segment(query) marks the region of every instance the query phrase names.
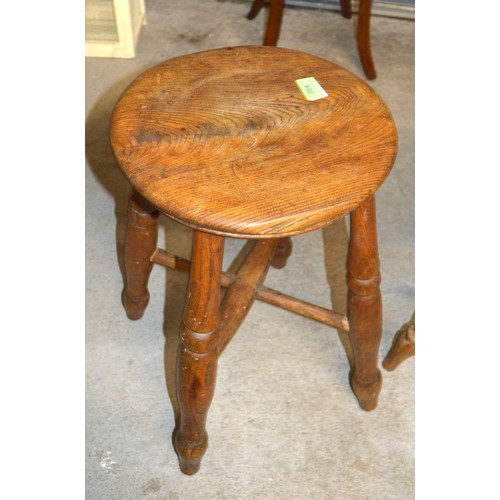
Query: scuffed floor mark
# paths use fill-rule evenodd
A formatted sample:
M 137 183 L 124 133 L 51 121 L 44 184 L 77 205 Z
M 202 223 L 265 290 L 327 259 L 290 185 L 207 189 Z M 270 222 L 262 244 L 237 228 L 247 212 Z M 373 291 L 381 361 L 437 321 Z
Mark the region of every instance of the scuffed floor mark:
M 151 478 L 143 487 L 143 495 L 145 496 L 150 494 L 154 494 L 160 491 L 162 484 L 160 479 L 158 478 Z
M 120 471 L 120 466 L 116 462 L 111 459 L 111 452 L 103 450 L 95 450 L 95 456 L 99 461 L 101 466 L 109 473 L 113 475 L 117 475 Z

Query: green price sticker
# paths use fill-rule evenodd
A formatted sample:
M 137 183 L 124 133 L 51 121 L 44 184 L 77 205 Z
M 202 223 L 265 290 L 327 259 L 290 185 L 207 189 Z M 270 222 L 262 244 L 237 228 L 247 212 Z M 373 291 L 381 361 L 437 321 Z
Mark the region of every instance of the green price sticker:
M 308 77 L 296 80 L 295 81 L 299 89 L 306 99 L 312 101 L 323 98 L 329 96 L 314 77 Z

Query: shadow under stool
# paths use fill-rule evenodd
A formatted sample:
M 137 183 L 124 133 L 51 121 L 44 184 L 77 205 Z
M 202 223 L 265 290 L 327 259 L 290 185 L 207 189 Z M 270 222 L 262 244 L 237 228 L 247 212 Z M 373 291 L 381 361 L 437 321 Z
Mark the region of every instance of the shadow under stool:
M 218 359 L 257 298 L 349 332 L 355 366 L 350 376 L 350 384 L 363 410 L 375 409 L 382 382 L 377 358 L 382 326 L 382 311 L 374 194 L 392 169 L 397 147 L 397 134 L 391 113 L 377 94 L 359 78 L 332 62 L 298 51 L 275 47 L 245 46 L 212 50 L 170 59 L 142 73 L 122 94 L 113 112 L 110 131 L 112 147 L 121 169 L 132 186 L 125 243 L 126 281 L 123 300 L 129 319 L 141 318 L 149 300 L 147 282 L 154 263 L 190 272 L 182 324 L 177 364 L 177 388 L 181 420 L 173 438 L 183 473 L 196 474 L 208 442 L 205 426 L 208 410 L 214 393 Z M 351 216 L 347 269 L 348 301 L 346 316 L 265 287 L 263 282 L 270 266 L 283 267 L 291 251 L 290 237 L 321 228 L 347 215 Z M 193 229 L 192 261 L 185 260 L 156 247 L 158 215 L 163 214 Z M 255 245 L 236 273 L 222 271 L 225 237 L 251 239 Z M 328 96 L 308 101 L 294 81 L 313 75 Z M 221 301 L 220 286 L 228 287 Z

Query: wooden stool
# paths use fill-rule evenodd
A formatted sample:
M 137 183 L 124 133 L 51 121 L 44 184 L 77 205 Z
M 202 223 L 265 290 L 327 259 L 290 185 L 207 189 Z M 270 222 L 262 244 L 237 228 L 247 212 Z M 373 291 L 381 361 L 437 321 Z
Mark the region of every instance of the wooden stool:
M 371 6 L 371 0 L 359 0 L 358 19 L 356 40 L 360 61 L 367 79 L 372 80 L 376 78 L 376 72 L 371 51 L 370 34 Z M 285 4 L 285 0 L 269 0 L 269 10 L 268 19 L 263 41 L 264 45 L 276 46 L 279 38 Z M 264 0 L 254 0 L 250 10 L 246 17 L 251 20 L 257 16 L 264 4 Z M 344 18 L 350 19 L 352 15 L 351 0 L 340 0 L 341 13 Z
M 111 142 L 119 165 L 132 186 L 125 249 L 127 283 L 122 297 L 129 318 L 140 319 L 148 303 L 147 280 L 154 262 L 190 272 L 177 364 L 177 389 L 181 413 L 179 428 L 175 432 L 175 444 L 183 473 L 194 474 L 207 447 L 206 416 L 213 396 L 218 358 L 246 316 L 256 297 L 349 332 L 356 364 L 350 382 L 363 410 L 375 409 L 381 386 L 378 358 L 382 321 L 379 265 L 376 232 L 374 193 L 392 169 L 396 151 L 396 130 L 390 111 L 374 91 L 356 76 L 331 62 L 297 51 L 273 47 L 248 46 L 226 48 L 173 58 L 143 73 L 126 89 L 116 106 L 111 121 Z M 321 228 L 350 213 L 350 235 L 347 280 L 349 290 L 347 316 L 282 294 L 262 285 L 270 264 L 282 268 L 291 250 L 289 237 Z M 156 247 L 157 219 L 160 212 L 194 229 L 191 263 Z M 225 237 L 255 239 L 255 246 L 236 274 L 221 271 Z M 305 100 L 294 80 L 314 76 L 329 96 L 315 101 Z M 229 287 L 220 303 L 220 286 Z

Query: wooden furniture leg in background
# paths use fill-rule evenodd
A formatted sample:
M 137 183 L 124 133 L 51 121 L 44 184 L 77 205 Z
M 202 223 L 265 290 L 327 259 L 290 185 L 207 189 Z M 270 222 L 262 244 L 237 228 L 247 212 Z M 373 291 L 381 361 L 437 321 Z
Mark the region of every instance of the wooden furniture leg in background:
M 383 362 L 384 369 L 388 371 L 392 371 L 398 367 L 403 361 L 415 355 L 415 312 L 410 320 L 410 321 L 404 324 L 394 336 L 392 345 Z
M 347 311 L 350 327 L 349 336 L 353 350 L 354 362 L 354 369 L 351 375 L 351 383 L 353 391 L 357 397 L 361 408 L 368 411 L 375 409 L 382 382 L 381 373 L 378 367 L 378 352 L 381 339 L 382 323 L 382 304 L 380 288 L 380 278 L 376 230 L 375 201 L 373 196 L 350 214 L 350 236 L 347 269 L 348 300 Z
M 344 18 L 350 19 L 352 15 L 351 0 L 340 0 L 341 12 L 341 13 Z
M 357 37 L 357 44 L 360 60 L 367 79 L 372 80 L 376 78 L 376 72 L 372 57 L 370 37 L 371 4 L 373 0 L 360 0 L 358 16 Z
M 279 38 L 283 15 L 285 0 L 270 0 L 268 18 L 264 36 L 263 45 L 268 46 L 276 46 Z M 254 0 L 250 10 L 247 16 L 248 19 L 252 20 L 258 15 L 264 4 L 264 0 Z
M 283 15 L 285 0 L 271 0 L 269 7 L 268 20 L 264 38 L 263 45 L 268 46 L 275 46 L 277 45 L 280 33 Z
M 371 51 L 370 34 L 371 8 L 372 0 L 359 0 L 358 20 L 356 40 L 359 56 L 366 78 L 372 80 L 376 78 L 376 72 Z M 341 12 L 344 18 L 350 19 L 352 16 L 351 0 L 340 0 Z
M 180 424 L 174 435 L 175 446 L 179 457 L 179 464 L 182 472 L 188 475 L 195 474 L 199 469 L 202 458 L 208 446 L 208 436 L 205 429 L 207 413 L 214 394 L 218 356 L 217 347 L 219 322 L 220 284 L 224 245 L 223 237 L 195 231 L 193 238 L 192 263 L 183 319 L 180 330 L 180 343 L 177 361 L 177 392 L 180 408 Z
M 252 20 L 258 15 L 264 4 L 264 0 L 254 0 L 254 1 L 248 14 L 247 15 L 247 19 Z
M 142 317 L 149 301 L 149 292 L 147 286 L 149 278 L 153 265 L 151 258 L 156 248 L 157 240 L 159 212 L 134 190 L 129 197 L 128 216 L 125 237 L 125 259 L 126 281 L 122 299 L 128 318 L 136 321 Z
M 372 0 L 360 0 L 359 5 L 357 31 L 356 40 L 360 61 L 367 79 L 372 80 L 376 78 L 376 72 L 372 57 L 370 37 L 371 5 Z M 279 38 L 283 15 L 285 2 L 284 0 L 270 0 L 268 18 L 264 38 L 263 45 L 276 46 Z M 264 5 L 264 0 L 254 0 L 250 10 L 247 16 L 250 20 L 256 17 Z M 340 0 L 341 13 L 344 18 L 350 19 L 352 15 L 351 0 Z

